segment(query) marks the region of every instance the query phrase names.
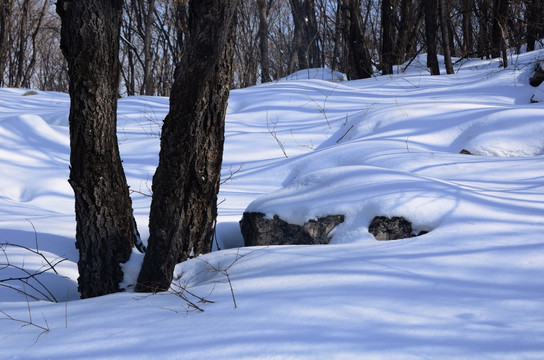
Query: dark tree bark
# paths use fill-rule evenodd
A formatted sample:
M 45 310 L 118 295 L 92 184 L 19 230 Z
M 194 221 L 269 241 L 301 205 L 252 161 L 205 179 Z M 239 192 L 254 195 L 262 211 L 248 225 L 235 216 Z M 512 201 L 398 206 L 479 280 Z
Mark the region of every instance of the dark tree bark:
M 444 54 L 444 58 L 445 66 L 447 74 L 454 74 L 453 66 L 451 58 L 450 42 L 449 35 L 449 31 L 446 11 L 445 7 L 444 0 L 438 0 L 438 10 L 440 18 L 441 31 L 442 35 L 442 45 Z
M 394 46 L 394 37 L 393 33 L 394 29 L 392 4 L 391 0 L 382 0 L 382 55 L 381 53 L 382 62 L 381 67 L 383 75 L 392 74 L 393 72 L 393 66 L 395 61 Z
M 417 42 L 417 33 L 418 33 L 422 23 L 421 4 L 419 0 L 401 0 L 400 7 L 400 20 L 396 46 L 397 52 L 396 63 L 400 64 L 413 57 L 417 51 L 416 40 Z
M 196 256 L 211 251 L 213 229 L 217 211 L 217 194 L 219 187 L 224 137 L 224 121 L 232 73 L 232 58 L 234 43 L 234 16 L 237 0 L 201 0 L 189 2 L 188 34 L 184 44 L 184 54 L 177 71 L 170 98 L 170 111 L 164 121 L 158 167 L 153 179 L 153 196 L 150 215 L 150 235 L 148 248 L 136 287 L 136 291 L 166 291 L 172 281 L 174 265 L 185 260 L 192 254 Z
M 29 13 L 29 0 L 23 0 L 22 6 L 22 15 L 20 21 L 18 40 L 19 40 L 17 54 L 17 70 L 15 79 L 14 84 L 15 87 L 21 87 L 22 85 L 24 73 L 24 66 L 26 55 L 26 33 L 27 21 Z
M 463 43 L 462 47 L 463 52 L 463 56 L 467 56 L 473 52 L 473 45 L 472 22 L 472 10 L 474 6 L 474 0 L 462 0 L 462 29 Z
M 270 75 L 268 39 L 269 32 L 268 27 L 268 11 L 267 0 L 257 0 L 257 4 L 259 17 L 259 30 L 258 34 L 259 42 L 260 57 L 261 75 L 261 83 L 269 82 L 271 79 Z
M 440 75 L 440 71 L 437 56 L 437 34 L 438 30 L 437 21 L 438 10 L 437 5 L 437 0 L 423 0 L 423 4 L 425 13 L 425 31 L 426 37 L 427 59 L 427 67 L 430 68 L 431 75 Z
M 478 21 L 479 27 L 477 43 L 478 47 L 478 57 L 482 58 L 489 58 L 490 52 L 490 43 L 491 41 L 489 33 L 489 29 L 491 20 L 490 16 L 491 0 L 478 0 L 478 9 L 477 7 L 478 15 Z
M 30 56 L 30 59 L 27 65 L 22 79 L 21 86 L 28 88 L 30 87 L 30 78 L 35 66 L 36 62 L 38 49 L 37 38 L 39 33 L 41 29 L 42 24 L 48 5 L 49 0 L 45 0 L 42 8 L 39 14 L 35 29 L 33 31 L 31 36 L 32 52 Z
M 79 250 L 79 288 L 82 298 L 97 296 L 119 291 L 119 283 L 124 278 L 120 265 L 129 259 L 133 245 L 139 239 L 133 214 L 131 201 L 120 157 L 116 133 L 116 117 L 119 71 L 119 35 L 122 10 L 122 0 L 97 0 L 75 1 L 58 0 L 57 11 L 62 21 L 61 36 L 61 48 L 68 63 L 70 102 L 70 158 L 71 168 L 69 181 L 75 193 L 76 231 L 76 246 Z
M 506 36 L 507 26 L 506 19 L 507 21 L 508 12 L 509 0 L 494 0 L 493 7 L 492 28 L 491 45 L 491 55 L 494 59 L 502 56 L 503 60 L 503 66 L 506 68 L 508 65 L 507 53 L 506 44 Z
M 322 66 L 320 46 L 320 40 L 318 31 L 314 0 L 290 0 L 292 15 L 295 29 L 294 32 L 294 51 L 290 66 L 290 71 L 294 71 L 294 67 L 295 53 L 298 60 L 298 69 L 316 68 Z
M 153 54 L 151 48 L 151 31 L 153 23 L 153 19 L 155 7 L 154 0 L 147 0 L 147 4 L 144 23 L 144 64 L 144 70 L 143 93 L 146 95 L 154 95 L 154 84 L 152 70 L 152 58 Z
M 365 41 L 361 18 L 361 9 L 359 0 L 342 0 L 342 9 L 344 21 L 344 36 L 348 45 L 348 54 L 349 59 L 347 72 L 350 79 L 359 79 L 372 77 L 373 72 L 371 58 Z
M 4 86 L 4 70 L 6 63 L 8 52 L 7 50 L 8 46 L 8 36 L 11 18 L 12 4 L 12 0 L 2 0 L 0 4 L 0 86 Z

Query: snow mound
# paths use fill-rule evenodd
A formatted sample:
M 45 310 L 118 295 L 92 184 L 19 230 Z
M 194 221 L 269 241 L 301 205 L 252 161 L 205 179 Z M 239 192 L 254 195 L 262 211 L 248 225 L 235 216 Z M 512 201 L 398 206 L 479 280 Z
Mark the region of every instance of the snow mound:
M 338 82 L 347 81 L 347 77 L 345 74 L 326 68 L 313 68 L 309 69 L 300 70 L 280 80 L 322 80 L 334 82 Z
M 522 156 L 523 157 L 542 155 L 544 151 L 544 131 L 543 112 L 542 108 L 531 108 L 524 107 L 517 109 L 510 109 L 493 113 L 489 116 L 479 119 L 465 132 L 465 136 L 469 139 L 463 147 L 472 154 L 485 156 L 508 157 Z

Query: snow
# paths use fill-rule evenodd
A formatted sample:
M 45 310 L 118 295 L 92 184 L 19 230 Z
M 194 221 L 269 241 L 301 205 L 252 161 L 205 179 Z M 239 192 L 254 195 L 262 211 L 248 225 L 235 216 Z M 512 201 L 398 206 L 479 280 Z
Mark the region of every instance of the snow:
M 543 90 L 527 85 L 533 66 L 544 58 L 544 50 L 513 56 L 509 68 L 501 69 L 498 60 L 464 60 L 457 63 L 454 75 L 430 76 L 424 67 L 424 54 L 395 75 L 352 81 L 325 69 L 307 70 L 273 83 L 232 91 L 229 102 L 216 245 L 221 249 L 177 265 L 172 290 L 188 289 L 185 294 L 202 312 L 188 305 L 175 291 L 153 295 L 130 292 L 143 257 L 136 252 L 124 267 L 126 292 L 85 300 L 78 300 L 73 193 L 67 182 L 69 167 L 68 95 L 50 92 L 24 96 L 26 89 L 0 89 L 0 243 L 8 242 L 39 249 L 49 259 L 65 260 L 39 278 L 59 302 L 34 301 L 12 290 L 0 286 L 0 309 L 11 317 L 49 328 L 49 332 L 8 319 L 0 320 L 0 359 L 387 359 L 540 359 L 544 357 L 544 102 L 532 103 Z M 161 122 L 168 111 L 168 98 L 137 96 L 119 100 L 118 137 L 140 234 L 147 239 L 151 180 L 157 163 Z M 300 224 L 323 215 L 342 214 L 346 220 L 334 230 L 330 245 L 243 248 L 238 222 L 246 209 Z M 423 236 L 393 241 L 377 241 L 367 232 L 371 219 L 378 215 L 406 217 Z M 33 272 L 44 267 L 44 259 L 21 248 L 7 246 L 5 250 L 10 262 Z M 0 269 L 0 279 L 16 275 L 14 268 Z M 473 155 L 459 154 L 464 149 Z

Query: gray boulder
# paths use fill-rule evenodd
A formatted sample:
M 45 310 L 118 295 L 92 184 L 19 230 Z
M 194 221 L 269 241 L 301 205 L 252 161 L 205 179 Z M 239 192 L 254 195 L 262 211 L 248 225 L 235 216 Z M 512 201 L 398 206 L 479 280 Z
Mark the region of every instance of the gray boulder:
M 423 231 L 417 234 L 417 235 L 413 233 L 412 224 L 403 217 L 396 217 L 390 218 L 383 216 L 375 216 L 369 226 L 369 232 L 373 234 L 376 240 L 393 240 L 409 238 L 427 233 Z
M 541 64 L 537 66 L 533 75 L 530 79 L 529 81 L 531 86 L 536 87 L 538 87 L 543 81 L 544 83 L 544 72 L 543 65 Z

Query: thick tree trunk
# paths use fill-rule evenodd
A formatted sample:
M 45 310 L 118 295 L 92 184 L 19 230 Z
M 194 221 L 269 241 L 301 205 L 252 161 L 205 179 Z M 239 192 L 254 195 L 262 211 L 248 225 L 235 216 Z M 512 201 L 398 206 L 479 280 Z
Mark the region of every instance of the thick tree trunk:
M 119 284 L 124 277 L 120 265 L 129 259 L 133 245 L 138 238 L 130 197 L 119 153 L 116 132 L 116 117 L 119 71 L 119 34 L 123 0 L 97 0 L 75 1 L 58 0 L 57 11 L 61 18 L 61 48 L 68 63 L 70 83 L 70 131 L 71 153 L 70 158 L 71 168 L 69 181 L 75 193 L 76 231 L 76 246 L 79 250 L 79 288 L 82 298 L 97 296 L 119 291 Z
M 427 59 L 427 67 L 430 68 L 431 75 L 440 75 L 440 71 L 437 56 L 437 34 L 438 30 L 437 21 L 438 10 L 437 5 L 437 0 L 422 0 L 425 2 L 423 3 L 425 14 L 425 31 L 426 37 Z
M 342 7 L 345 27 L 344 28 L 345 33 L 344 36 L 348 45 L 348 53 L 349 58 L 348 75 L 350 79 L 360 79 L 372 77 L 373 72 L 371 58 L 365 41 L 363 28 L 362 28 L 360 4 L 358 0 L 343 0 Z
M 158 167 L 153 179 L 153 197 L 151 206 L 149 245 L 138 280 L 137 291 L 166 291 L 172 281 L 174 265 L 185 260 L 192 254 L 196 256 L 211 251 L 213 229 L 217 210 L 217 193 L 219 188 L 224 136 L 224 123 L 230 83 L 232 78 L 232 58 L 234 43 L 233 23 L 237 0 L 201 0 L 189 2 L 189 33 L 184 45 L 184 55 L 178 68 L 170 99 L 170 111 L 164 121 Z

